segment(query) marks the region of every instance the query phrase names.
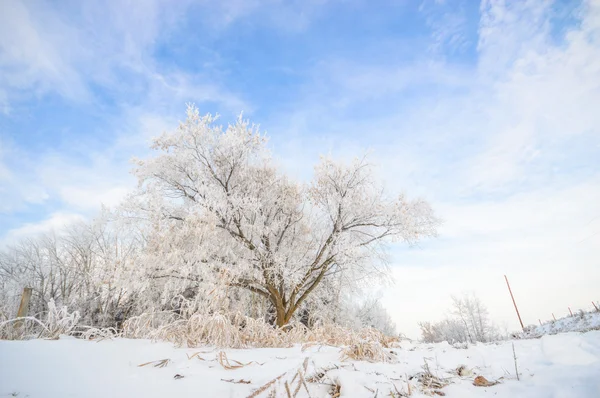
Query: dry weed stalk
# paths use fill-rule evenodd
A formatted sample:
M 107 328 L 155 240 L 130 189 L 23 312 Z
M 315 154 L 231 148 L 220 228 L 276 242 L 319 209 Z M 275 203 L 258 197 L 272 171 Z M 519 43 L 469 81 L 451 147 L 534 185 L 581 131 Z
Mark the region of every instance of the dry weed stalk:
M 264 365 L 264 363 L 259 363 L 255 361 L 251 361 L 247 363 L 243 363 L 232 359 L 231 362 L 234 362 L 234 365 L 231 364 L 229 359 L 224 351 L 220 351 L 217 356 L 217 359 L 219 363 L 223 368 L 227 370 L 231 370 L 241 368 L 249 365 L 255 363 L 253 364 L 258 364 L 260 366 Z
M 286 372 L 278 376 L 265 384 L 256 390 L 250 395 L 246 398 L 254 398 L 261 394 L 261 393 L 265 391 L 288 373 L 289 372 Z
M 409 380 L 415 379 L 421 384 L 421 389 L 425 394 L 429 395 L 433 395 L 433 394 L 442 396 L 446 394 L 439 390 L 443 388 L 449 384 L 448 380 L 433 375 L 426 360 L 424 360 L 424 364 L 422 367 L 424 371 L 410 377 Z
M 308 365 L 308 358 L 306 358 L 301 368 L 297 370 L 295 374 L 290 383 L 293 384 L 296 380 L 298 380 L 295 388 L 292 394 L 288 381 L 285 382 L 286 392 L 289 398 L 295 398 L 303 386 L 307 393 L 309 398 L 311 398 L 311 396 L 304 373 L 306 372 Z
M 330 393 L 332 398 L 337 398 L 341 396 L 341 387 L 340 385 L 336 383 L 333 387 L 331 392 Z
M 243 379 L 236 380 L 232 379 L 221 379 L 221 381 L 237 384 L 251 384 L 251 381 Z
M 138 367 L 143 367 L 150 364 L 153 364 L 154 367 L 162 368 L 167 366 L 170 361 L 170 359 L 166 358 L 168 359 L 165 359 L 153 361 L 148 362 L 138 365 Z
M 205 359 L 199 356 L 203 352 L 196 352 L 191 355 L 186 354 L 186 355 L 188 358 L 188 360 L 190 360 L 194 358 L 198 358 L 200 360 L 205 361 Z
M 293 378 L 290 380 L 285 380 L 283 384 L 287 398 L 296 398 L 303 386 L 309 398 L 311 398 L 311 394 L 306 379 L 304 375 L 308 369 L 308 356 L 299 368 L 295 370 Z M 254 391 L 248 398 L 254 398 L 265 392 L 269 391 L 267 396 L 277 396 L 277 382 L 284 378 L 286 375 L 290 375 L 291 371 L 288 371 L 271 380 Z
M 288 398 L 292 398 L 292 393 L 290 389 L 289 383 L 286 381 L 284 386 L 285 386 L 286 393 L 288 397 Z
M 517 359 L 515 351 L 514 342 L 512 344 L 512 348 L 514 361 L 515 369 L 515 373 L 518 381 L 520 381 L 520 379 L 517 364 Z

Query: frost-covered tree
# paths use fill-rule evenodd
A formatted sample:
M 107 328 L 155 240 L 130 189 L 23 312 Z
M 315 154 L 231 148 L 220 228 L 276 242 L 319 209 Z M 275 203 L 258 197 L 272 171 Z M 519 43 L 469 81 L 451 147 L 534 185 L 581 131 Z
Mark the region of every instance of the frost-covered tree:
M 130 299 L 137 293 L 133 290 L 140 284 L 132 284 L 134 258 L 139 257 L 140 243 L 126 232 L 118 229 L 101 214 L 96 221 L 88 223 L 79 223 L 56 232 L 49 232 L 25 239 L 0 251 L 0 317 L 8 318 L 15 316 L 19 300 L 24 287 L 32 288 L 32 296 L 29 309 L 29 315 L 40 316 L 48 310 L 48 303 L 52 301 L 80 312 L 83 322 L 91 325 L 112 326 L 123 320 L 131 304 Z
M 436 343 L 446 341 L 452 344 L 457 343 L 466 343 L 471 342 L 468 332 L 464 325 L 461 321 L 454 318 L 448 318 L 437 323 L 425 322 L 418 323 L 421 330 L 421 341 L 428 343 Z
M 216 124 L 213 115 L 200 116 L 196 107 L 188 107 L 187 120 L 173 133 L 166 133 L 154 140 L 153 148 L 160 153 L 155 157 L 138 161 L 134 173 L 139 181 L 139 188 L 124 207 L 129 215 L 144 219 L 155 234 L 155 245 L 158 255 L 146 265 L 158 272 L 166 272 L 180 281 L 220 280 L 230 287 L 240 288 L 264 298 L 273 308 L 276 326 L 288 324 L 296 312 L 325 280 L 339 274 L 351 279 L 361 279 L 382 271 L 385 242 L 397 240 L 412 244 L 424 237 L 435 235 L 438 222 L 428 203 L 423 200 L 409 200 L 403 196 L 388 198 L 375 180 L 369 165 L 363 160 L 357 160 L 347 166 L 324 158 L 316 167 L 313 181 L 309 184 L 295 183 L 275 168 L 266 147 L 266 137 L 260 134 L 257 127 L 241 119 L 224 129 Z
M 452 296 L 453 308 L 453 315 L 463 324 L 471 342 L 479 341 L 484 342 L 489 341 L 489 336 L 491 332 L 490 327 L 490 323 L 487 309 L 478 297 L 473 294 L 469 295 L 465 294 L 462 296 Z
M 388 335 L 391 336 L 396 334 L 396 327 L 389 314 L 379 299 L 375 297 L 364 299 L 356 308 L 356 316 L 360 323 L 361 327 L 365 326 L 375 328 Z
M 500 334 L 497 327 L 490 321 L 488 311 L 486 307 L 476 295 L 472 294 L 464 294 L 461 296 L 452 296 L 452 307 L 450 311 L 451 317 L 437 323 L 423 322 L 419 324 L 421 329 L 422 339 L 425 342 L 434 342 L 447 341 L 452 343 L 459 342 L 488 342 L 500 339 Z

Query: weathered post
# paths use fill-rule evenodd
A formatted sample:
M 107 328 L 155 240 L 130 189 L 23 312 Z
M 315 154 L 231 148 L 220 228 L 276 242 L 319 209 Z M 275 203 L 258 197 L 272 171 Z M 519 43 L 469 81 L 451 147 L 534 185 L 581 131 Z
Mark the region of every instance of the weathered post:
M 28 287 L 24 287 L 21 300 L 17 314 L 17 318 L 23 318 L 27 316 L 29 305 L 30 300 L 32 293 L 32 288 Z M 22 320 L 15 321 L 15 329 L 22 327 Z
M 504 275 L 508 288 L 509 292 L 513 302 L 517 315 L 521 326 L 523 330 L 525 329 L 519 313 L 515 300 L 506 275 Z

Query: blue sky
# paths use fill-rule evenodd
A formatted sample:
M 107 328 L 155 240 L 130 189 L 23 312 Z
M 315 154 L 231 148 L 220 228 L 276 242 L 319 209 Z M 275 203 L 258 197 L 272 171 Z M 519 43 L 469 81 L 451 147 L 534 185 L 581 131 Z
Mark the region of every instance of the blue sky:
M 9 243 L 26 236 L 94 216 L 101 205 L 115 206 L 134 182 L 128 172 L 132 156 L 146 157 L 149 138 L 175 127 L 192 101 L 204 112 L 219 112 L 225 124 L 241 112 L 268 132 L 274 155 L 283 168 L 299 179 L 308 179 L 320 153 L 344 159 L 368 152 L 390 190 L 427 197 L 445 221 L 439 239 L 425 243 L 417 250 L 395 249 L 392 264 L 397 283 L 381 292 L 400 327 L 410 331 L 418 317 L 441 318 L 450 294 L 473 289 L 485 300 L 498 321 L 515 327 L 501 276 L 507 272 L 529 299 L 523 314 L 534 322 L 562 309 L 587 305 L 600 282 L 600 131 L 600 6 L 597 1 L 438 1 L 232 0 L 218 1 L 36 1 L 2 2 L 0 16 L 0 242 Z M 421 302 L 407 307 L 396 303 Z

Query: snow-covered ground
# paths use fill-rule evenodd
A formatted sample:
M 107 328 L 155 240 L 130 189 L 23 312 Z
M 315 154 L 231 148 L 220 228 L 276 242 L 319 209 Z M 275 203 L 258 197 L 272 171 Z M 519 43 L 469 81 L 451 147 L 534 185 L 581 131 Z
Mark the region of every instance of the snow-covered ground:
M 549 321 L 537 326 L 530 326 L 526 332 L 519 334 L 523 337 L 528 338 L 536 338 L 544 335 L 568 332 L 583 332 L 593 330 L 600 330 L 600 312 L 596 311 L 590 312 L 580 312 L 576 313 L 572 316 L 563 317 L 554 321 Z
M 434 381 L 447 379 L 448 385 L 441 388 L 424 389 L 432 393 L 435 389 L 448 397 L 566 397 L 600 397 L 600 330 L 586 333 L 568 333 L 514 341 L 520 380 L 516 381 L 512 342 L 473 346 L 467 349 L 457 349 L 445 344 L 414 344 L 403 342 L 400 348 L 388 350 L 395 356 L 395 362 L 379 363 L 340 360 L 340 348 L 325 346 L 300 347 L 226 350 L 219 361 L 219 349 L 174 348 L 170 343 L 156 343 L 146 340 L 119 339 L 98 341 L 87 341 L 66 337 L 56 340 L 0 341 L 0 395 L 37 398 L 68 397 L 247 397 L 276 377 L 284 375 L 257 396 L 265 398 L 274 387 L 278 396 L 287 397 L 285 382 L 289 384 L 291 396 L 299 386 L 298 397 L 308 397 L 298 371 L 304 376 L 311 397 L 326 397 L 339 392 L 341 397 L 407 396 L 409 389 L 413 396 L 423 396 L 423 384 L 418 380 L 429 380 L 422 368 L 426 362 Z M 489 387 L 477 387 L 472 384 L 478 374 L 497 384 Z M 140 364 L 169 358 L 164 367 Z M 455 373 L 459 365 L 467 365 L 462 377 Z

